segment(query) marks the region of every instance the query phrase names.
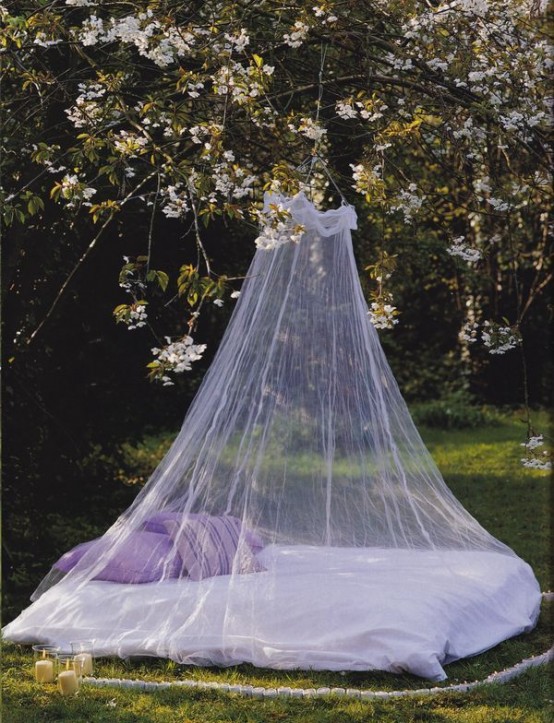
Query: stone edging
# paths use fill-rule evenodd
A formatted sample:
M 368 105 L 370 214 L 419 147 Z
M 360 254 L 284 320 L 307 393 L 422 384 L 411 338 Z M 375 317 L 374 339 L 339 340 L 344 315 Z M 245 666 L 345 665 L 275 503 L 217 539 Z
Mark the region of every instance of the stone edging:
M 292 698 L 310 698 L 331 696 L 355 698 L 365 700 L 385 699 L 431 695 L 453 692 L 468 692 L 478 687 L 496 683 L 504 683 L 521 674 L 527 669 L 546 664 L 554 659 L 554 647 L 541 655 L 525 659 L 516 665 L 494 673 L 482 680 L 442 687 L 425 688 L 412 690 L 382 691 L 362 690 L 354 688 L 331 688 L 325 687 L 308 689 L 285 687 L 273 688 L 257 687 L 250 685 L 235 685 L 224 683 L 188 680 L 169 682 L 157 682 L 111 678 L 83 678 L 83 684 L 99 687 L 109 687 L 132 688 L 143 691 L 153 691 L 175 687 L 204 690 L 216 690 L 261 699 L 281 697 Z

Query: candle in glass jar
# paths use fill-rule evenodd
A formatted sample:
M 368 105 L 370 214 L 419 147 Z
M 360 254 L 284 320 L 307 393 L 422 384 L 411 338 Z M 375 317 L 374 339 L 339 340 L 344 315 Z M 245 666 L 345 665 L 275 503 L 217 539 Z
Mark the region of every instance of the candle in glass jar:
M 75 670 L 78 675 L 92 675 L 93 671 L 93 666 L 92 655 L 89 653 L 80 653 L 75 656 L 74 661 Z
M 38 660 L 35 664 L 35 678 L 37 682 L 42 683 L 50 683 L 54 681 L 54 666 L 52 661 L 45 658 L 45 655 L 43 660 Z
M 78 680 L 76 674 L 74 670 L 64 670 L 58 674 L 58 688 L 62 695 L 70 695 L 78 691 Z

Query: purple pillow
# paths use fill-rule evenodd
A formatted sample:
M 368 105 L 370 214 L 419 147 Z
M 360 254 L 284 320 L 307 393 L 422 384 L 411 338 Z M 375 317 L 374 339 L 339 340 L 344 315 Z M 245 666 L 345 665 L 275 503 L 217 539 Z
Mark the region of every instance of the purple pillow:
M 98 538 L 85 542 L 78 545 L 62 555 L 53 567 L 65 573 L 69 572 L 80 560 L 92 545 L 100 538 Z
M 115 554 L 106 554 L 108 561 L 105 567 L 93 578 L 99 580 L 134 584 L 151 582 L 171 578 L 179 578 L 183 571 L 183 563 L 171 540 L 165 535 L 144 531 L 133 532 L 121 543 L 117 545 Z M 67 572 L 73 568 L 83 556 L 99 540 L 95 540 L 81 544 L 61 557 L 54 566 L 58 569 Z
M 242 524 L 239 519 L 229 516 L 219 516 L 199 515 L 194 518 L 188 518 L 182 524 L 172 520 L 166 521 L 166 528 L 183 561 L 183 565 L 191 579 L 197 581 L 209 577 L 232 574 L 232 572 L 243 574 L 264 571 L 264 567 L 256 561 L 248 545 L 244 544 L 239 545 Z
M 255 555 L 263 549 L 265 548 L 265 544 L 261 536 L 252 530 L 245 528 L 244 533 L 244 539 L 250 548 L 253 554 Z
M 168 533 L 164 523 L 170 520 L 179 521 L 183 518 L 183 513 L 169 512 L 157 512 L 146 519 L 141 527 L 145 531 L 167 535 Z
M 147 518 L 144 522 L 142 528 L 143 530 L 167 535 L 168 531 L 165 523 L 169 521 L 179 522 L 185 517 L 185 513 L 171 512 L 158 512 Z M 263 539 L 257 533 L 252 530 L 244 528 L 244 539 L 250 548 L 253 554 L 260 552 L 265 546 Z M 200 514 L 188 513 L 186 518 L 194 519 L 203 516 Z M 233 516 L 225 516 L 230 520 L 236 521 L 240 525 L 240 519 Z

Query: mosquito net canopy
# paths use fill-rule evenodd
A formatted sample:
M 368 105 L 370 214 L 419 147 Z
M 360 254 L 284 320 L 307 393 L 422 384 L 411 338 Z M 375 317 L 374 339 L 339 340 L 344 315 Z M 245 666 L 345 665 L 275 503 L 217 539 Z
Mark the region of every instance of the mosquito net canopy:
M 279 221 L 262 236 L 226 334 L 172 447 L 134 503 L 101 538 L 84 544 L 61 557 L 34 595 L 34 603 L 3 630 L 6 638 L 20 642 L 46 642 L 63 646 L 77 638 L 94 639 L 98 655 L 161 655 L 183 663 L 229 665 L 246 662 L 263 667 L 407 671 L 437 679 L 444 678 L 443 663 L 476 653 L 535 625 L 541 593 L 529 566 L 481 527 L 449 491 L 415 428 L 370 321 L 354 261 L 351 236 L 357 217 L 350 205 L 320 213 L 302 193 L 291 198 L 266 197 L 266 213 Z

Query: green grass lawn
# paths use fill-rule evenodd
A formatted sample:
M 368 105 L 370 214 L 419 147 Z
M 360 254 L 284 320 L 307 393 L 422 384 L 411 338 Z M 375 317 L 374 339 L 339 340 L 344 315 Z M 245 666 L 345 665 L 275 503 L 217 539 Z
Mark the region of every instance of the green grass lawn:
M 483 687 L 470 693 L 440 693 L 430 696 L 394 700 L 362 701 L 341 698 L 256 700 L 209 690 L 171 689 L 149 692 L 122 689 L 83 687 L 75 698 L 62 698 L 53 686 L 38 686 L 32 678 L 33 660 L 27 648 L 5 644 L 3 650 L 3 723 L 47 721 L 82 723 L 101 721 L 187 722 L 244 721 L 248 723 L 291 720 L 318 723 L 348 723 L 356 721 L 454 723 L 545 723 L 554 719 L 552 703 L 554 698 L 551 671 L 546 667 L 534 669 L 506 684 Z M 517 415 L 504 416 L 497 425 L 459 431 L 421 430 L 424 438 L 454 494 L 490 532 L 506 543 L 533 566 L 543 590 L 550 589 L 550 475 L 522 468 L 519 462 L 524 427 Z M 169 661 L 150 659 L 125 661 L 97 660 L 96 674 L 101 677 L 136 678 L 159 681 L 188 678 L 271 687 L 356 687 L 375 690 L 413 689 L 436 686 L 411 676 L 376 673 L 339 674 L 261 670 L 246 665 L 224 670 L 188 668 Z M 551 644 L 552 603 L 544 603 L 538 626 L 532 633 L 507 641 L 480 656 L 446 666 L 449 679 L 440 686 L 481 679 L 524 658 L 544 652 Z M 159 436 L 135 448 L 131 444 L 126 451 L 153 465 L 157 456 L 148 449 L 164 450 L 164 442 Z

